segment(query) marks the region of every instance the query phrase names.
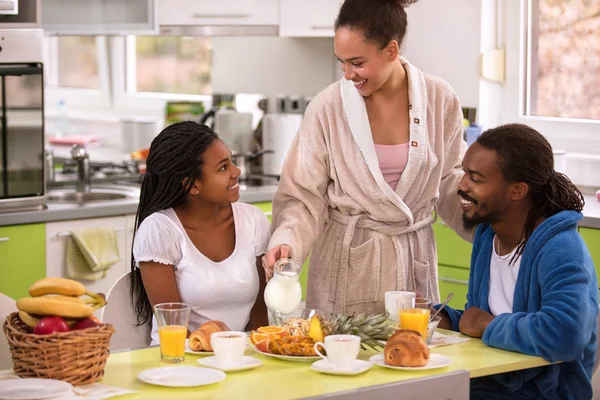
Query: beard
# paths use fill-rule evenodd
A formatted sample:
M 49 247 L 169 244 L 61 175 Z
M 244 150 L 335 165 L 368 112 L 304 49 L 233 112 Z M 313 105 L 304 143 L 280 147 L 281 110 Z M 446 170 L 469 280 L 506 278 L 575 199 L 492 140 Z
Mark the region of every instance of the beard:
M 469 201 L 473 203 L 474 208 L 472 216 L 468 216 L 465 211 L 463 212 L 462 219 L 463 225 L 465 229 L 470 231 L 475 228 L 480 224 L 485 223 L 491 223 L 497 221 L 497 214 L 490 210 L 485 203 L 480 204 L 477 200 L 469 196 L 465 193 L 459 189 L 458 195 L 464 199 Z M 486 210 L 490 211 L 484 215 L 478 214 L 478 209 Z

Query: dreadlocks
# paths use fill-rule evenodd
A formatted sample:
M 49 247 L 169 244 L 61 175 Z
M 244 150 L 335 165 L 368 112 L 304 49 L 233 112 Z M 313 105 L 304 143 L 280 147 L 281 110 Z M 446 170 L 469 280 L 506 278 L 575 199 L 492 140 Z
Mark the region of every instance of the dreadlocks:
M 201 178 L 202 160 L 201 156 L 207 148 L 218 136 L 209 127 L 190 121 L 185 121 L 170 125 L 160 132 L 152 141 L 146 163 L 146 173 L 142 181 L 139 204 L 136 217 L 134 236 L 141 223 L 150 215 L 158 211 L 174 207 L 184 202 L 196 179 Z M 132 303 L 137 315 L 137 324 L 142 325 L 150 321 L 152 316 L 152 309 L 144 287 L 139 269 L 136 265 L 132 253 L 130 278 Z
M 485 148 L 495 151 L 504 177 L 507 182 L 522 182 L 528 184 L 531 204 L 522 233 L 523 240 L 518 246 L 511 263 L 521 255 L 538 221 L 542 218 L 547 218 L 565 210 L 582 211 L 585 202 L 582 194 L 567 176 L 554 170 L 554 161 L 552 147 L 544 136 L 529 126 L 518 124 L 509 124 L 487 130 L 477 139 L 477 143 Z

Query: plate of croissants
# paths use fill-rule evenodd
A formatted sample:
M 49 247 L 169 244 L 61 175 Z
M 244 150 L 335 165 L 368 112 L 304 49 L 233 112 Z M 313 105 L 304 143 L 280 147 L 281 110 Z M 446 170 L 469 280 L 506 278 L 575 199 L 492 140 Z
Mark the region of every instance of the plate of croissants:
M 203 324 L 190 334 L 189 338 L 186 342 L 186 348 L 185 352 L 189 354 L 209 356 L 210 355 L 215 355 L 210 342 L 211 335 L 216 332 L 231 331 L 224 322 L 216 320 L 209 320 Z
M 383 354 L 378 354 L 370 357 L 369 361 L 376 365 L 387 368 L 403 370 L 425 370 L 441 368 L 449 366 L 452 363 L 450 358 L 442 355 L 431 353 L 425 341 L 418 332 L 410 330 L 397 330 L 388 340 L 384 348 Z
M 321 359 L 314 350 L 314 341 L 312 338 L 303 336 L 284 336 L 270 339 L 268 345 L 268 352 L 262 351 L 255 345 L 254 350 L 261 354 L 282 360 L 300 362 L 313 362 Z

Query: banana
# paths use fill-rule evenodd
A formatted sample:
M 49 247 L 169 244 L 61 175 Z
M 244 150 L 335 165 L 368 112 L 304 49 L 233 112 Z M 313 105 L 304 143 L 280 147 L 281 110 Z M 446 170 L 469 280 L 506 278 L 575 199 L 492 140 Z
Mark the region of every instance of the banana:
M 43 278 L 35 282 L 29 289 L 30 296 L 35 297 L 41 296 L 49 294 L 54 294 L 68 296 L 80 296 L 87 293 L 85 286 L 81 283 L 73 280 L 61 278 L 56 278 L 46 277 L 48 278 Z
M 100 307 L 102 303 L 97 303 L 92 306 L 85 304 L 72 303 L 54 299 L 45 296 L 43 297 L 21 298 L 16 303 L 18 309 L 27 313 L 42 316 L 59 316 L 65 318 L 72 318 L 76 319 L 89 317 L 93 315 L 94 310 Z
M 19 311 L 18 314 L 21 320 L 27 325 L 32 328 L 34 328 L 38 324 L 41 319 L 31 315 L 23 311 Z M 64 319 L 68 326 L 71 327 L 77 322 L 77 319 Z
M 40 320 L 27 313 L 23 311 L 19 311 L 18 314 L 20 319 L 27 325 L 32 328 L 36 328 L 35 327 Z
M 47 296 L 43 296 L 43 297 L 64 302 L 78 304 L 85 304 L 91 300 L 93 300 L 94 299 L 85 300 L 79 297 L 68 296 L 58 295 L 45 295 Z

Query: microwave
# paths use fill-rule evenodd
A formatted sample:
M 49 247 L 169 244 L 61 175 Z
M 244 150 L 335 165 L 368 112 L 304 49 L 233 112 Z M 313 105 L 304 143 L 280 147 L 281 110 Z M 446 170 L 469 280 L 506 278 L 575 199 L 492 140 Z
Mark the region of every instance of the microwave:
M 44 167 L 44 66 L 41 60 L 42 54 L 31 53 L 30 43 L 35 49 L 39 39 L 40 49 L 43 36 L 36 32 L 19 32 L 7 30 L 0 30 L 0 212 L 14 210 L 43 208 L 45 203 L 44 198 L 45 190 Z

